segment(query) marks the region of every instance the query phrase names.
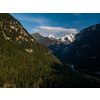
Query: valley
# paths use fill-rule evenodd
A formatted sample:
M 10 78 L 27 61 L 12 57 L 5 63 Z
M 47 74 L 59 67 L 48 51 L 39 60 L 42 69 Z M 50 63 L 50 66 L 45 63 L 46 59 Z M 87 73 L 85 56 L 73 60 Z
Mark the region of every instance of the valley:
M 30 34 L 28 32 L 22 25 L 19 21 L 9 14 L 7 13 L 0 13 L 0 87 L 3 88 L 99 88 L 100 86 L 99 78 L 100 68 L 99 59 L 100 61 L 100 52 L 99 54 L 100 49 L 99 45 L 100 45 L 99 35 L 100 29 L 100 24 L 97 24 L 84 29 L 74 36 L 74 38 L 72 34 L 66 35 L 63 37 L 58 39 L 51 35 L 48 37 L 44 37 L 38 33 Z M 59 28 L 59 27 L 56 29 L 61 29 L 63 28 Z M 66 29 L 63 29 L 65 32 Z M 74 29 L 75 33 L 77 32 Z M 51 27 L 47 27 L 50 28 L 51 31 Z
M 52 52 L 64 65 L 67 61 L 67 63 L 71 63 L 70 64 L 71 69 L 79 74 L 80 74 L 81 77 L 86 78 L 92 80 L 100 81 L 100 77 L 99 73 L 100 69 L 99 69 L 100 67 L 98 66 L 100 66 L 98 61 L 100 60 L 99 53 L 100 48 L 99 47 L 100 43 L 99 39 L 100 35 L 99 36 L 100 30 L 100 24 L 96 24 L 96 25 L 91 26 L 82 30 L 77 34 L 76 33 L 75 39 L 72 43 L 68 44 L 65 45 L 64 43 L 62 47 L 61 48 L 61 44 L 56 45 L 58 44 L 48 46 L 48 47 L 51 51 L 55 51 L 53 52 Z M 42 38 L 38 39 L 41 40 L 41 39 Z M 54 38 L 53 35 L 52 37 Z
M 74 65 L 72 65 L 70 66 L 72 70 L 79 74 L 81 77 L 89 79 L 93 81 L 96 80 L 98 82 L 100 82 L 100 75 L 98 74 L 96 73 L 98 72 L 90 72 L 86 70 L 80 69 L 76 69 L 75 70 Z

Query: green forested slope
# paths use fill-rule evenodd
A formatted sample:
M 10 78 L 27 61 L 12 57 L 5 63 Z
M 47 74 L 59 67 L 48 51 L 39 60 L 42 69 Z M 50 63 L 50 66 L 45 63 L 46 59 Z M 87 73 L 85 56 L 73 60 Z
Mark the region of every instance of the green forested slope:
M 62 65 L 60 61 L 53 55 L 45 45 L 37 43 L 31 35 L 27 33 L 27 31 L 22 27 L 20 23 L 11 16 L 8 14 L 0 14 L 0 75 L 2 82 L 1 80 L 1 85 L 2 87 L 5 83 L 9 84 L 13 84 L 17 86 L 15 87 L 27 87 L 32 86 L 33 88 L 35 83 L 36 85 L 39 79 L 40 79 L 42 75 L 47 73 L 48 74 L 52 73 L 52 71 L 56 71 L 51 68 L 54 68 L 59 69 Z M 56 65 L 57 63 L 57 67 Z

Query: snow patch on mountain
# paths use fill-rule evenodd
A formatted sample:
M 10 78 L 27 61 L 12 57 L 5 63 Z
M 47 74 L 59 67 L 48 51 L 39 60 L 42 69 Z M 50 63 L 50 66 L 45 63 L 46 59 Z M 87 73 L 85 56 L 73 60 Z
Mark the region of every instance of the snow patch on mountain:
M 51 34 L 47 37 L 52 38 L 56 38 Z
M 74 35 L 70 34 L 67 34 L 69 35 L 65 35 L 64 37 L 59 38 L 59 40 L 65 42 L 70 43 L 74 41 L 75 40 Z
M 66 35 L 65 38 L 67 37 L 69 41 L 70 40 L 72 43 L 75 39 L 74 38 L 74 35 L 70 34 L 68 35 Z
M 63 38 L 59 38 L 60 41 L 66 42 L 65 37 L 61 37 Z

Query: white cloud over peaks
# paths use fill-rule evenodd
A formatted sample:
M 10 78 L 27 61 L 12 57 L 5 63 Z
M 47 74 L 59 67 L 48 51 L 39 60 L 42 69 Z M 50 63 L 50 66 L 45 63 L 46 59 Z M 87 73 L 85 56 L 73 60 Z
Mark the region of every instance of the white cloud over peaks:
M 36 29 L 33 29 L 34 34 L 36 32 L 37 32 L 43 35 L 44 36 L 49 36 L 51 34 L 57 37 L 62 37 L 68 34 L 77 34 L 78 33 L 77 29 L 68 29 L 60 27 L 56 27 L 46 26 L 36 26 Z

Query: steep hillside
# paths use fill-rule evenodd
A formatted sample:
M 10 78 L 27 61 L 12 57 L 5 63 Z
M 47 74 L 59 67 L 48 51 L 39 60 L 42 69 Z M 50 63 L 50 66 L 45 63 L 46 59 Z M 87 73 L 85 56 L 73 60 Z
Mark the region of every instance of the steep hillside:
M 100 58 L 100 24 L 95 24 L 97 25 L 94 25 L 84 29 L 78 33 L 75 37 L 75 41 L 68 46 L 66 53 L 64 53 L 62 61 L 65 62 L 69 62 L 73 64 L 77 65 L 78 68 L 87 69 L 89 70 L 100 71 L 100 62 L 99 64 Z
M 19 22 L 10 15 L 8 14 L 0 14 L 0 79 L 1 81 L 0 85 L 6 87 L 5 85 L 8 84 L 8 86 L 25 87 L 39 87 L 38 82 L 41 77 L 45 77 L 45 78 L 49 77 L 50 75 L 50 73 L 56 73 L 56 70 L 63 70 L 62 64 L 61 63 L 50 51 L 46 46 L 40 43 L 37 43 L 33 37 L 25 30 Z M 46 76 L 47 74 L 47 77 Z

